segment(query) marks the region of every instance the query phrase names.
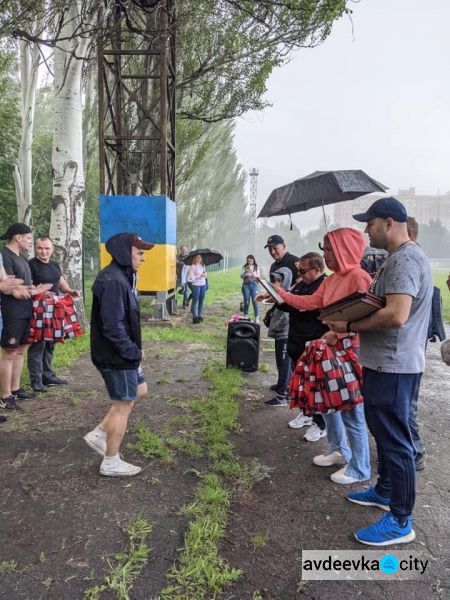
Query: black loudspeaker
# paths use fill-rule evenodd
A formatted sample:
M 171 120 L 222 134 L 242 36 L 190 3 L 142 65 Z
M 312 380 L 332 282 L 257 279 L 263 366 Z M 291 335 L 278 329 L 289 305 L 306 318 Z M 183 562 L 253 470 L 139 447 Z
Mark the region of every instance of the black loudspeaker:
M 259 362 L 260 325 L 246 320 L 233 321 L 228 324 L 226 367 L 237 367 L 242 370 L 248 372 L 257 371 Z

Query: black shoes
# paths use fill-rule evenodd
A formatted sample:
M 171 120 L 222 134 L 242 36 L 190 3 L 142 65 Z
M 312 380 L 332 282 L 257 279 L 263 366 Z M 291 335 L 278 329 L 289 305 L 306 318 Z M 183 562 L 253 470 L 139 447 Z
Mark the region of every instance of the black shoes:
M 423 471 L 425 468 L 425 460 L 423 456 L 423 455 L 418 458 L 417 457 L 415 463 L 416 471 Z
M 34 395 L 29 393 L 23 389 L 21 387 L 20 389 L 13 391 L 12 390 L 12 395 L 17 399 L 23 400 L 28 399 L 34 398 Z
M 195 324 L 199 324 L 197 323 L 203 322 L 203 317 L 195 317 L 194 315 L 193 319 L 193 323 Z
M 43 378 L 42 382 L 44 386 L 53 385 L 64 385 L 68 384 L 68 381 L 64 379 L 60 378 L 55 375 L 51 377 L 47 378 Z
M 44 385 L 41 383 L 37 383 L 35 384 L 31 384 L 32 389 L 36 392 L 41 392 L 43 393 L 48 391 L 48 387 Z
M 6 408 L 6 410 L 22 410 L 21 406 L 20 406 L 16 403 L 16 399 L 15 396 L 11 395 L 5 399 L 1 399 L 4 404 L 4 408 Z

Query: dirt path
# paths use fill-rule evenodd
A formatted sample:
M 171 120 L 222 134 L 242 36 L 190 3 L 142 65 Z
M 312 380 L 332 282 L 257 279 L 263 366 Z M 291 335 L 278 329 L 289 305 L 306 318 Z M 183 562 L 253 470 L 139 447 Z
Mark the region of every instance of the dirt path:
M 71 386 L 54 390 L 51 395 L 26 402 L 23 414 L 10 416 L 9 423 L 0 430 L 2 465 L 0 473 L 0 562 L 16 560 L 16 571 L 0 573 L 0 599 L 82 599 L 84 590 L 99 582 L 107 569 L 105 558 L 123 549 L 126 540 L 123 528 L 139 513 L 154 525 L 149 539 L 150 559 L 135 584 L 131 596 L 135 600 L 154 599 L 167 584 L 165 576 L 175 560 L 186 530 L 187 519 L 178 511 L 193 498 L 198 479 L 195 474 L 207 469 L 206 459 L 177 455 L 175 462 L 146 461 L 133 450 L 123 449 L 126 458 L 146 466 L 141 475 L 131 480 L 112 480 L 98 475 L 99 457 L 84 444 L 81 436 L 101 417 L 108 405 L 103 386 L 88 357 L 81 357 L 66 375 Z M 430 577 L 423 581 L 388 584 L 352 582 L 301 583 L 301 549 L 359 549 L 350 532 L 378 515 L 378 511 L 350 506 L 344 497 L 346 491 L 328 480 L 330 470 L 313 467 L 310 458 L 321 451 L 326 443 L 309 444 L 302 440 L 301 432 L 288 429 L 288 409 L 267 409 L 262 402 L 271 396 L 268 388 L 274 377 L 272 344 L 263 342 L 262 361 L 272 366 L 268 373 L 246 374 L 240 404 L 241 433 L 232 436 L 238 453 L 245 460 L 256 458 L 270 469 L 270 476 L 234 498 L 231 518 L 222 553 L 231 565 L 245 570 L 242 577 L 222 598 L 249 599 L 253 597 L 281 600 L 304 597 L 329 599 L 359 596 L 366 598 L 438 598 L 449 592 L 448 564 L 449 553 L 448 536 L 450 485 L 450 469 L 448 460 L 450 418 L 448 369 L 439 361 L 437 349 L 432 345 L 420 403 L 420 415 L 427 452 L 427 468 L 419 477 L 416 517 L 417 540 L 407 549 L 427 551 L 433 559 Z M 133 425 L 141 419 L 155 433 L 165 427 L 171 418 L 183 412 L 179 399 L 201 395 L 208 392 L 208 382 L 199 377 L 208 355 L 204 344 L 146 343 L 145 370 L 150 389 L 149 400 L 137 408 Z M 204 327 L 218 330 L 222 316 L 231 312 L 221 307 Z M 251 541 L 259 533 L 268 543 L 255 551 Z M 135 438 L 132 428 L 126 440 Z
M 317 468 L 312 463 L 312 457 L 326 449 L 326 439 L 311 444 L 301 439 L 305 430 L 292 430 L 286 426 L 292 416 L 287 408 L 267 409 L 261 403 L 271 397 L 267 387 L 274 377 L 255 374 L 247 377 L 247 388 L 254 391 L 252 401 L 241 401 L 240 421 L 244 432 L 234 440 L 239 454 L 246 458 L 256 457 L 272 469 L 270 478 L 257 483 L 246 495 L 235 498 L 224 554 L 233 566 L 239 566 L 246 573 L 225 598 L 250 599 L 256 590 L 263 599 L 284 600 L 299 598 L 330 600 L 360 597 L 371 600 L 405 598 L 421 600 L 433 598 L 450 598 L 450 464 L 447 459 L 450 448 L 450 369 L 441 361 L 438 344 L 430 344 L 427 353 L 427 366 L 422 385 L 419 406 L 419 421 L 426 452 L 426 468 L 418 477 L 415 523 L 416 541 L 406 546 L 389 548 L 394 554 L 397 549 L 426 554 L 431 563 L 426 576 L 416 581 L 390 582 L 301 581 L 301 548 L 320 550 L 361 550 L 362 546 L 353 539 L 352 532 L 380 518 L 380 510 L 353 505 L 344 498 L 349 488 L 332 483 L 328 476 L 337 468 Z M 251 540 L 258 533 L 267 534 L 268 542 L 264 548 L 254 550 Z M 371 439 L 372 465 L 376 465 L 375 447 Z M 349 489 L 361 489 L 357 484 Z

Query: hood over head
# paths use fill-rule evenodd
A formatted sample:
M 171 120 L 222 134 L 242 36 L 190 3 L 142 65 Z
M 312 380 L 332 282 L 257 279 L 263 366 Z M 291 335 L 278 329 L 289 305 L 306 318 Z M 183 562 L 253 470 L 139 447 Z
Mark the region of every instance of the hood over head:
M 116 263 L 123 267 L 132 268 L 131 251 L 133 246 L 143 250 L 151 250 L 155 245 L 144 241 L 135 233 L 123 232 L 114 235 L 107 240 L 105 246 L 106 249 Z
M 339 266 L 339 273 L 344 273 L 356 267 L 359 267 L 366 244 L 365 238 L 362 233 L 354 229 L 345 227 L 336 229 L 327 233 L 327 236 Z
M 270 275 L 272 279 L 275 278 L 281 280 L 281 284 L 284 290 L 288 290 L 291 286 L 292 282 L 292 272 L 290 268 L 286 267 L 281 267 L 273 271 Z

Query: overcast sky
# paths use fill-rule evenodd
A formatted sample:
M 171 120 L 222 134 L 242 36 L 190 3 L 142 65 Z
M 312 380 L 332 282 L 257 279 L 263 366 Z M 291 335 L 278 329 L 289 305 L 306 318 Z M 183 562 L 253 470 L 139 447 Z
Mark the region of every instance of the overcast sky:
M 262 206 L 272 189 L 317 170 L 348 169 L 362 169 L 396 193 L 399 188 L 416 187 L 416 193 L 433 194 L 450 191 L 450 0 L 362 0 L 350 5 L 353 10 L 353 26 L 346 16 L 336 23 L 330 36 L 322 46 L 298 51 L 291 62 L 273 73 L 268 83 L 266 98 L 273 104 L 262 113 L 248 114 L 238 120 L 235 141 L 239 160 L 244 168 L 257 167 L 260 173 L 258 180 L 258 211 Z M 317 225 L 322 210 L 315 209 L 296 216 L 294 220 L 303 231 Z

